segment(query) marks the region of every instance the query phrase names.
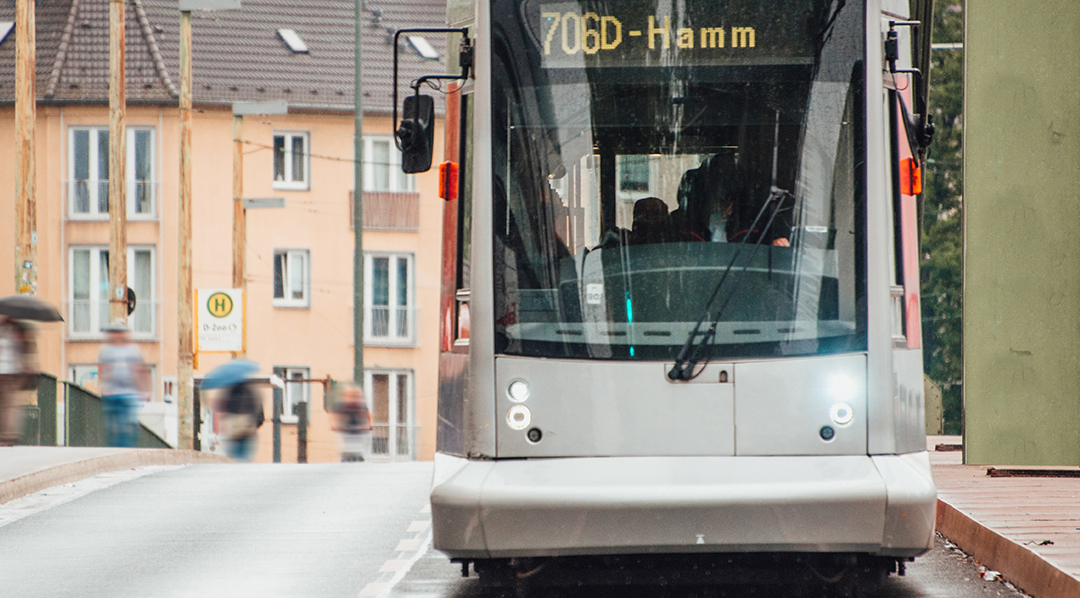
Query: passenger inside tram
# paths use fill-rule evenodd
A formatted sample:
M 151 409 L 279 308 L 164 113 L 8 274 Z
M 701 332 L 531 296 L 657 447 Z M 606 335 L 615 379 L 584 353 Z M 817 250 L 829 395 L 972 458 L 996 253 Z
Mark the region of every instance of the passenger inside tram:
M 677 199 L 679 208 L 671 213 L 671 222 L 677 239 L 681 241 L 706 241 L 711 239 L 711 232 L 703 229 L 697 225 L 702 221 L 691 212 L 691 208 L 700 208 L 703 204 L 697 200 L 700 188 L 701 168 L 694 168 L 686 171 L 682 176 L 678 190 L 678 195 Z
M 706 159 L 697 167 L 684 171 L 677 192 L 677 208 L 669 214 L 667 203 L 657 197 L 647 197 L 636 200 L 633 206 L 633 222 L 631 231 L 619 230 L 605 238 L 600 248 L 610 248 L 620 244 L 637 245 L 674 242 L 757 243 L 782 247 L 790 246 L 792 198 L 785 198 L 770 225 L 769 221 L 770 212 L 760 212 L 770 192 L 767 184 L 749 185 L 736 164 L 733 156 L 716 154 Z M 759 223 L 754 224 L 760 213 Z
M 635 202 L 633 210 L 633 223 L 629 238 L 629 245 L 664 243 L 669 241 L 670 233 L 668 207 L 664 201 L 656 197 L 646 197 Z

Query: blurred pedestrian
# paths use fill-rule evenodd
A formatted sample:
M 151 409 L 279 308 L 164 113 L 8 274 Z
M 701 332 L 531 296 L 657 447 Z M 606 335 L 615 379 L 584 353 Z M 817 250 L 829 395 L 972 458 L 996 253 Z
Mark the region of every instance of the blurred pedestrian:
M 262 398 L 251 382 L 243 382 L 224 388 L 225 395 L 221 410 L 225 453 L 231 458 L 238 461 L 250 461 L 254 455 L 257 439 L 257 430 L 265 421 Z
M 102 394 L 106 439 L 109 446 L 134 447 L 138 437 L 138 411 L 142 404 L 149 399 L 150 387 L 149 370 L 144 361 L 140 350 L 130 339 L 129 331 L 123 320 L 116 320 L 104 329 L 107 335 L 107 343 L 101 347 L 98 358 L 98 372 Z
M 335 404 L 333 410 L 333 429 L 339 433 L 342 462 L 361 462 L 365 460 L 364 453 L 369 452 L 370 440 L 370 435 L 373 425 L 373 420 L 370 412 L 365 402 L 362 390 L 353 383 L 340 384 L 339 399 Z
M 0 317 L 0 446 L 10 446 L 16 444 L 21 438 L 23 430 L 23 406 L 19 400 L 22 392 L 36 387 L 38 378 L 35 342 L 29 324 L 10 318 Z

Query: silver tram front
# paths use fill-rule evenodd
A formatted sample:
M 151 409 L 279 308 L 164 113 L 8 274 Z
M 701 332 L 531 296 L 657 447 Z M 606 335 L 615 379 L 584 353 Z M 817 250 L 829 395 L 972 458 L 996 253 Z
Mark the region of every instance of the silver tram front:
M 915 557 L 932 546 L 936 495 L 924 442 L 916 268 L 905 209 L 914 202 L 894 185 L 900 152 L 895 115 L 902 85 L 883 85 L 880 6 L 870 3 L 804 0 L 683 2 L 667 0 L 493 0 L 479 4 L 476 17 L 476 79 L 466 87 L 461 129 L 466 143 L 457 293 L 472 330 L 442 357 L 439 446 L 431 496 L 435 547 L 461 561 L 594 555 L 777 552 L 845 553 L 893 558 Z

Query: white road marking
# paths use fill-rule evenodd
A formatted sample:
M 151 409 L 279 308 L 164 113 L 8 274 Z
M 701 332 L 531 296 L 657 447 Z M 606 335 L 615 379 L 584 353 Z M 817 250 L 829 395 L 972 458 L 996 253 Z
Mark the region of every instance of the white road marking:
M 419 520 L 417 521 L 412 521 L 408 528 L 406 532 L 414 533 L 426 531 L 431 524 L 431 522 L 427 520 Z
M 394 586 L 402 580 L 421 557 L 427 552 L 431 545 L 432 539 L 432 533 L 427 533 L 422 539 L 414 540 L 418 545 L 416 552 L 408 560 L 403 567 L 398 570 L 383 589 L 375 598 L 387 598 Z
M 431 546 L 433 538 L 430 519 L 413 520 L 407 528 L 407 533 L 417 533 L 428 532 L 422 536 L 400 540 L 395 549 L 396 553 L 413 553 L 406 559 L 389 559 L 380 567 L 379 572 L 384 574 L 394 573 L 388 580 L 385 574 L 380 576 L 380 581 L 369 583 L 359 592 L 359 598 L 387 598 L 396 584 L 400 582 L 422 556 L 427 553 Z M 430 512 L 430 505 L 426 505 L 420 512 Z
M 382 566 L 379 571 L 382 572 L 397 572 L 408 563 L 408 560 L 402 560 L 392 559 L 385 562 Z
M 359 594 L 359 598 L 365 598 L 377 596 L 387 587 L 387 583 L 374 582 L 366 585 Z
M 0 527 L 4 526 L 29 516 L 111 486 L 151 474 L 184 467 L 180 466 L 149 466 L 113 472 L 105 473 L 72 483 L 53 487 L 8 502 L 0 505 Z

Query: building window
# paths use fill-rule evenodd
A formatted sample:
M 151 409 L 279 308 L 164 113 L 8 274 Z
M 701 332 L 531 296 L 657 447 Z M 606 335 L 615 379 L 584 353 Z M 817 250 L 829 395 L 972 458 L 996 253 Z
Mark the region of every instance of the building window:
M 310 303 L 310 287 L 309 254 L 308 250 L 274 250 L 274 286 L 273 305 L 281 307 L 308 307 Z
M 645 155 L 628 155 L 626 156 L 618 156 L 619 160 L 619 187 L 620 191 L 640 192 L 649 192 L 649 157 Z
M 365 370 L 365 394 L 373 420 L 372 441 L 372 453 L 376 455 L 385 455 L 394 458 L 415 458 L 416 429 L 414 411 L 413 388 L 413 372 L 409 370 L 383 370 L 373 368 Z
M 94 392 L 100 393 L 98 373 L 98 368 L 96 363 L 90 364 L 69 364 L 69 375 L 68 379 L 78 385 Z
M 109 129 L 102 127 L 74 127 L 70 129 L 68 188 L 69 215 L 73 218 L 101 218 L 109 213 Z M 156 188 L 154 150 L 154 129 L 130 127 L 127 131 L 126 183 L 127 215 L 131 218 L 154 218 L 156 213 Z
M 70 258 L 68 294 L 69 334 L 73 337 L 100 337 L 103 329 L 109 322 L 109 252 L 107 247 L 76 247 L 71 249 Z M 128 317 L 128 324 L 135 337 L 152 337 L 155 330 L 156 297 L 154 293 L 156 276 L 153 248 L 139 247 L 129 247 L 127 258 L 127 281 L 136 298 L 136 308 Z
M 101 390 L 99 385 L 100 381 L 98 374 L 98 363 L 76 363 L 69 365 L 69 380 L 82 387 L 92 392 L 100 394 Z M 149 375 L 150 389 L 157 388 L 157 365 L 152 363 L 145 363 Z M 152 389 L 150 400 L 155 400 Z M 172 377 L 174 383 L 176 377 Z
M 310 377 L 310 369 L 306 367 L 275 366 L 272 372 L 286 383 L 284 391 L 275 387 L 273 392 L 280 395 L 282 402 L 282 414 L 281 421 L 285 423 L 294 423 L 298 421 L 296 406 L 301 403 L 308 403 L 310 409 L 310 383 L 306 382 Z
M 413 175 L 403 173 L 401 167 L 401 153 L 397 148 L 393 140 L 388 137 L 377 137 L 371 138 L 365 137 L 364 142 L 364 190 L 370 192 L 415 192 L 415 179 Z
M 412 254 L 367 254 L 366 258 L 365 277 L 366 312 L 365 317 L 365 333 L 366 341 L 374 344 L 412 344 L 414 340 L 413 259 Z
M 273 188 L 281 189 L 305 190 L 310 188 L 309 172 L 310 166 L 309 134 L 305 132 L 296 132 L 286 133 L 280 132 L 273 135 L 273 161 L 274 175 Z

